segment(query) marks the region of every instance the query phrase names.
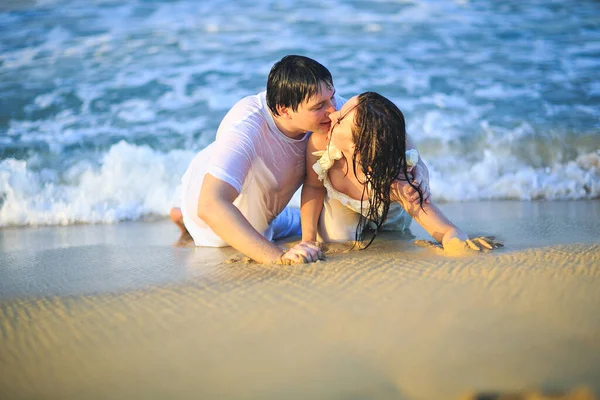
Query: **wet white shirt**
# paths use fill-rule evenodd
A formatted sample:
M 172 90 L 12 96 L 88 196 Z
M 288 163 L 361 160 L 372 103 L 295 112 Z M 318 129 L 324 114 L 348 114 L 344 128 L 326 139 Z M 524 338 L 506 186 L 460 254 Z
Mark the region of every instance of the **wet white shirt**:
M 182 178 L 182 198 L 181 207 L 184 223 L 197 246 L 223 247 L 228 245 L 205 224 L 197 215 L 197 208 L 200 191 L 205 174 L 208 173 L 234 187 L 239 194 L 233 203 L 242 213 L 254 228 L 269 240 L 273 239 L 273 221 L 284 209 L 302 183 L 305 172 L 305 154 L 309 133 L 298 139 L 292 139 L 286 136 L 277 128 L 266 103 L 266 92 L 242 99 L 228 112 L 218 129 L 215 141 L 196 155 Z M 346 100 L 336 96 L 336 109 L 341 108 Z

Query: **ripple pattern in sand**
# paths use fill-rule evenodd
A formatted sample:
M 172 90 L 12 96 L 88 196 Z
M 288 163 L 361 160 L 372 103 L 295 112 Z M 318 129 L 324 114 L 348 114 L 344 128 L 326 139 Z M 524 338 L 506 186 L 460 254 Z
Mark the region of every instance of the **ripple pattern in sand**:
M 600 245 L 569 245 L 450 258 L 425 249 L 405 251 L 409 243 L 380 240 L 368 251 L 330 254 L 325 262 L 298 266 L 262 266 L 254 264 L 220 264 L 184 284 L 172 284 L 110 294 L 8 300 L 0 302 L 0 391 L 4 398 L 130 398 L 134 397 L 197 398 L 233 397 L 238 398 L 424 398 L 453 399 L 471 389 L 541 387 L 550 381 L 565 389 L 584 383 L 599 391 L 600 372 L 600 293 L 597 289 L 600 272 Z

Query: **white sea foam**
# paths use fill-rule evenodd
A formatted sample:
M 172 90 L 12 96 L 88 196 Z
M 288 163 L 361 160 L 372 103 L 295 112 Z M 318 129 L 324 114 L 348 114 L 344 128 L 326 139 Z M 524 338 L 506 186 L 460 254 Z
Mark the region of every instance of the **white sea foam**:
M 35 56 L 39 53 L 39 48 L 24 48 L 26 49 L 17 50 L 10 52 L 6 52 L 4 55 L 0 54 L 0 61 L 2 61 L 2 69 L 16 69 L 21 67 L 30 65 Z
M 60 179 L 48 179 L 43 170 L 35 172 L 29 169 L 26 162 L 11 159 L 0 162 L 0 193 L 2 193 L 2 205 L 0 209 L 0 226 L 21 225 L 69 224 L 78 222 L 99 223 L 111 223 L 124 220 L 138 219 L 154 215 L 166 215 L 172 206 L 178 203 L 176 196 L 180 178 L 195 152 L 176 150 L 164 154 L 143 146 L 135 146 L 122 142 L 115 145 L 104 156 L 99 167 L 95 168 L 85 161 L 76 164 L 64 173 Z
M 431 171 L 431 185 L 434 201 L 455 201 L 501 199 L 526 200 L 543 200 L 589 199 L 600 197 L 600 151 L 581 155 L 575 160 L 545 168 L 535 168 L 521 163 L 513 157 L 497 156 L 492 151 L 486 150 L 482 159 L 474 163 L 469 163 L 455 158 L 450 165 L 434 159 L 427 161 Z
M 523 6 L 519 1 L 477 3 L 461 0 L 377 0 L 372 2 L 316 1 L 300 4 L 292 1 L 256 2 L 244 9 L 241 2 L 179 0 L 146 2 L 135 0 L 79 3 L 51 0 L 36 3 L 39 9 L 29 14 L 27 5 L 14 12 L 0 14 L 0 76 L 0 98 L 8 98 L 0 125 L 0 225 L 88 222 L 108 222 L 166 214 L 181 174 L 193 153 L 209 144 L 223 115 L 239 99 L 263 90 L 271 64 L 285 54 L 304 54 L 319 60 L 332 71 L 337 91 L 346 97 L 368 90 L 377 90 L 394 101 L 404 112 L 408 130 L 431 169 L 434 196 L 441 201 L 492 199 L 570 199 L 598 197 L 599 109 L 594 103 L 600 93 L 599 57 L 600 30 L 589 25 L 589 18 L 600 10 L 595 2 L 584 2 L 575 9 L 553 0 Z
M 86 161 L 78 162 L 58 177 L 52 170 L 32 171 L 25 161 L 8 159 L 0 162 L 0 192 L 3 200 L 0 209 L 0 226 L 19 225 L 70 224 L 75 222 L 105 223 L 144 218 L 150 216 L 167 216 L 171 207 L 178 204 L 177 196 L 180 178 L 195 152 L 176 150 L 166 153 L 158 152 L 144 146 L 136 146 L 122 142 L 115 145 L 104 155 L 99 166 L 94 166 Z M 439 202 L 496 199 L 537 200 L 584 199 L 600 197 L 600 151 L 579 156 L 576 160 L 546 168 L 534 168 L 523 164 L 514 158 L 495 155 L 492 151 L 486 149 L 481 160 L 471 163 L 451 157 L 444 159 L 427 159 L 427 154 L 422 154 L 430 167 L 431 183 L 434 200 Z M 291 206 L 299 206 L 299 196 L 291 201 Z
M 118 117 L 128 122 L 150 122 L 156 120 L 156 113 L 152 109 L 150 102 L 141 100 L 129 100 L 119 105 L 113 106 L 117 113 Z
M 491 99 L 516 98 L 532 97 L 536 98 L 539 97 L 539 94 L 528 89 L 522 89 L 508 88 L 499 84 L 495 84 L 488 87 L 481 88 L 474 91 L 475 96 Z

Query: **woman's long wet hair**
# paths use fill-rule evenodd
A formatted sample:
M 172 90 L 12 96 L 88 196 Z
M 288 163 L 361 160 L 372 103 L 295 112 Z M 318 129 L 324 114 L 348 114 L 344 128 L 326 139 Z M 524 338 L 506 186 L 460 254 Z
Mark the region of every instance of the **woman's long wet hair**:
M 423 196 L 421 190 L 410 181 L 407 170 L 406 161 L 406 132 L 404 116 L 397 106 L 385 97 L 375 92 L 366 92 L 358 95 L 358 103 L 355 108 L 354 127 L 352 134 L 355 150 L 352 161 L 355 174 L 358 166 L 362 169 L 364 176 L 362 199 L 368 198 L 369 208 L 366 217 L 361 217 L 356 230 L 356 242 L 362 250 L 371 244 L 387 217 L 391 202 L 390 198 L 392 183 L 398 178 L 407 181 L 419 194 L 421 208 L 423 204 Z M 363 238 L 363 233 L 369 225 L 369 221 L 373 222 L 375 226 L 371 237 L 366 246 Z

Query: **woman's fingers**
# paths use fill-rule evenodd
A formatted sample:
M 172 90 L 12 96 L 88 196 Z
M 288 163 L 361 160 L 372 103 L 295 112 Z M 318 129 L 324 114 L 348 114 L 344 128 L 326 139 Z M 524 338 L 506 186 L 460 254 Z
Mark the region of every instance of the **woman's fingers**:
M 431 194 L 430 191 L 429 185 L 425 182 L 421 182 L 419 186 L 420 187 L 422 196 L 425 203 L 429 202 L 429 198 Z M 415 193 L 413 202 L 418 202 L 419 200 L 419 194 L 416 190 L 412 189 L 416 192 Z
M 307 261 L 302 261 L 299 255 L 295 252 L 290 249 L 281 257 L 282 261 L 282 264 L 286 265 L 290 265 L 296 263 L 305 262 Z
M 413 203 L 418 203 L 419 199 L 419 195 L 418 191 L 414 188 L 407 182 L 405 182 L 402 189 L 404 196 L 404 198 L 408 200 L 408 202 Z M 419 186 L 413 182 L 411 182 L 417 186 Z
M 411 182 L 414 186 L 419 187 L 424 202 L 429 204 L 431 194 L 429 184 L 427 180 L 422 179 L 421 174 L 415 175 Z M 419 203 L 419 192 L 414 188 L 410 185 L 408 183 L 405 187 L 405 196 L 409 201 L 411 203 Z
M 279 259 L 274 262 L 275 264 L 282 265 L 289 265 L 293 264 L 293 260 L 288 257 L 290 256 L 286 253 L 287 254 L 282 255 Z
M 495 247 L 487 241 L 486 238 L 484 238 L 480 237 L 480 238 L 473 239 L 476 241 L 484 247 L 490 250 L 491 250 Z
M 291 264 L 296 263 L 308 263 L 307 258 L 298 253 L 297 250 L 293 249 L 288 250 L 283 256 L 284 259 L 289 260 L 290 265 Z
M 466 241 L 467 246 L 472 250 L 476 251 L 480 251 L 481 250 L 472 240 L 468 239 Z
M 495 237 L 491 236 L 483 236 L 485 237 L 480 237 L 476 238 L 481 244 L 491 250 L 492 249 L 501 247 L 505 246 L 502 243 L 495 240 Z
M 420 188 L 424 202 L 429 203 L 430 194 L 429 180 L 425 178 L 421 172 L 421 167 L 417 164 L 412 171 L 414 177 L 412 183 Z M 419 201 L 419 195 L 416 190 L 412 189 L 415 193 L 412 200 L 413 203 Z
M 480 251 L 484 250 L 484 248 L 488 250 L 492 250 L 496 248 L 503 247 L 503 244 L 494 240 L 493 237 L 476 237 L 478 238 L 468 239 L 466 241 L 467 246 L 472 250 L 476 251 Z
M 313 262 L 322 259 L 324 259 L 324 255 L 322 250 L 321 248 L 321 244 L 317 242 L 301 242 L 299 245 L 304 248 L 304 249 L 308 255 L 309 254 L 311 259 Z
M 311 257 L 310 259 L 310 256 L 306 256 L 302 254 L 297 254 L 297 258 L 299 262 L 304 263 L 308 263 L 313 261 Z
M 282 257 L 282 259 L 288 260 L 292 263 L 306 263 L 315 262 L 324 259 L 324 256 L 319 244 L 315 243 L 306 242 L 302 242 L 297 244 L 286 252 Z
M 423 192 L 423 199 L 424 203 L 430 203 L 431 192 L 428 184 L 426 189 L 427 190 Z
M 410 194 L 409 201 L 412 203 L 416 203 L 414 202 L 418 201 L 419 197 L 418 191 L 417 191 L 413 188 L 409 186 L 410 188 L 409 190 Z

